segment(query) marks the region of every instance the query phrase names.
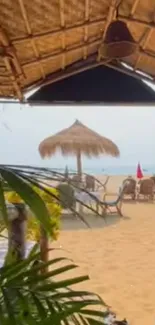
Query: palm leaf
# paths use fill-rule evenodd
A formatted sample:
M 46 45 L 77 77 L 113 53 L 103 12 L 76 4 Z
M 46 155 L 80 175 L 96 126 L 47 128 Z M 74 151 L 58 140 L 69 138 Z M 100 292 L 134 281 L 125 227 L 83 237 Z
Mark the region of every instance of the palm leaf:
M 47 279 L 49 279 L 54 276 L 59 275 L 67 271 L 77 268 L 77 265 L 71 264 L 73 265 L 68 265 L 55 270 L 50 271 L 46 274 L 44 274 L 36 275 L 36 271 L 34 275 L 31 279 L 28 279 L 25 284 L 30 285 L 31 283 L 36 284 L 34 283 L 38 283 Z M 44 265 L 44 268 L 48 266 L 46 265 Z
M 65 288 L 72 285 L 83 282 L 84 281 L 89 280 L 89 277 L 87 276 L 81 276 L 79 277 L 78 277 L 70 279 L 54 282 L 51 283 L 43 286 L 38 286 L 37 289 L 39 291 L 50 291 L 55 290 L 61 288 Z
M 33 279 L 34 283 L 37 276 L 37 274 L 41 272 L 42 270 L 43 269 L 47 267 L 63 261 L 67 261 L 69 259 L 65 258 L 56 258 L 49 261 L 45 263 L 42 262 L 36 265 L 34 265 L 35 260 L 36 261 L 40 261 L 40 253 L 34 255 L 19 263 L 18 262 L 19 265 L 16 264 L 9 268 L 9 270 L 5 268 L 2 269 L 2 280 L 5 279 L 6 276 L 8 280 L 7 283 L 10 285 L 16 281 L 16 283 L 24 284 L 25 285 L 26 283 L 24 279 L 27 278 L 31 279 L 32 277 Z M 37 278 L 39 281 L 39 283 L 44 280 L 44 277 L 46 278 L 50 277 L 46 275 L 47 274 L 43 275 L 43 273 L 39 279 Z M 49 274 L 49 273 L 50 272 L 46 273 Z M 33 263 L 33 268 L 32 266 Z
M 36 294 L 32 293 L 31 294 L 31 295 L 33 299 L 35 305 L 37 309 L 40 319 L 44 320 L 46 318 L 47 314 L 47 310 L 44 306 L 44 304 L 40 301 L 42 300 L 38 298 Z
M 98 320 L 93 318 L 87 317 L 86 318 L 86 319 L 89 325 L 103 325 L 104 323 L 104 319 L 102 320 Z M 82 319 L 83 321 L 83 316 Z
M 69 287 L 73 285 L 89 279 L 88 276 L 77 277 L 61 281 L 54 282 L 53 278 L 57 275 L 61 274 L 72 269 L 74 264 L 69 264 L 64 267 L 60 266 L 53 270 L 49 271 L 46 275 L 38 273 L 37 271 L 41 270 L 42 265 L 32 266 L 35 259 L 39 257 L 38 254 L 31 256 L 26 260 L 16 264 L 0 269 L 0 302 L 1 310 L 5 310 L 7 317 L 7 324 L 4 323 L 2 318 L 0 318 L 2 325 L 9 325 L 9 320 L 11 324 L 12 313 L 14 313 L 13 325 L 21 324 L 22 325 L 28 324 L 33 325 L 48 325 L 52 324 L 59 325 L 61 324 L 66 325 L 70 325 L 71 321 L 75 325 L 93 325 L 93 323 L 89 324 L 89 317 L 91 323 L 94 319 L 103 318 L 101 322 L 94 324 L 95 325 L 99 325 L 103 324 L 104 316 L 104 312 L 100 311 L 94 310 L 95 306 L 100 306 L 101 308 L 105 308 L 105 304 L 100 297 L 91 292 L 74 290 Z M 68 259 L 62 257 L 54 259 L 48 262 L 51 266 Z M 91 310 L 90 306 L 93 306 L 93 310 Z M 46 281 L 50 281 L 48 285 Z M 47 263 L 44 263 L 44 268 L 45 266 Z

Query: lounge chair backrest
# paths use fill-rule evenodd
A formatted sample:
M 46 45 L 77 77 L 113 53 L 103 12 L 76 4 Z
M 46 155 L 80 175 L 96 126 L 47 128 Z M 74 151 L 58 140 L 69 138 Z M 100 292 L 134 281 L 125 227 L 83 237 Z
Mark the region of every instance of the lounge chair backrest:
M 124 189 L 124 194 L 128 195 L 126 194 L 131 194 L 135 193 L 136 185 L 136 180 L 135 180 L 131 178 L 128 178 L 124 180 L 123 184 L 127 184 L 126 185 Z
M 153 176 L 149 179 L 152 179 L 154 182 L 155 185 L 155 176 Z
M 76 186 L 78 186 L 80 179 L 79 175 L 74 175 L 71 180 L 71 183 Z
M 155 184 L 154 186 L 154 181 L 151 179 L 144 179 L 146 180 L 142 180 L 140 186 L 140 194 L 146 195 L 150 195 L 153 194 L 154 188 Z
M 87 189 L 90 190 L 88 189 L 95 190 L 95 178 L 91 175 L 86 175 L 85 182 L 86 189 Z
M 117 200 L 116 198 L 116 202 L 117 204 L 120 200 L 121 201 L 122 198 L 124 194 L 125 189 L 128 185 L 128 180 L 124 181 L 119 193 Z

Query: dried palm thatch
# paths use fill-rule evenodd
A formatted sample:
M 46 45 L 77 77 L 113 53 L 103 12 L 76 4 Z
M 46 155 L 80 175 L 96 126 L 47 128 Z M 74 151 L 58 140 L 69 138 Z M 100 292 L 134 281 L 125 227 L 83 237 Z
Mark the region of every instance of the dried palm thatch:
M 142 75 L 137 71 L 146 73 L 143 79 L 154 81 L 155 73 L 155 4 L 154 0 L 65 0 L 4 0 L 0 0 L 0 97 L 15 98 L 23 100 L 23 96 L 28 90 L 48 84 L 96 66 L 104 64 L 113 68 L 134 76 L 142 79 Z M 103 44 L 108 26 L 115 19 L 119 19 L 126 23 L 129 30 L 134 40 L 138 46 L 138 50 L 128 57 L 123 59 L 124 63 L 129 65 L 133 68 L 129 70 L 121 64 L 120 60 L 105 59 L 98 55 Z
M 81 177 L 82 172 L 81 159 L 81 154 L 83 154 L 90 158 L 93 156 L 97 157 L 102 154 L 110 155 L 114 157 L 119 156 L 119 150 L 117 146 L 110 140 L 102 136 L 83 125 L 80 121 L 76 120 L 74 124 L 58 133 L 44 140 L 40 143 L 39 147 L 39 151 L 42 157 L 49 157 L 55 154 L 59 150 L 61 151 L 62 155 L 66 156 L 71 155 L 76 155 L 77 159 L 77 167 L 78 173 Z

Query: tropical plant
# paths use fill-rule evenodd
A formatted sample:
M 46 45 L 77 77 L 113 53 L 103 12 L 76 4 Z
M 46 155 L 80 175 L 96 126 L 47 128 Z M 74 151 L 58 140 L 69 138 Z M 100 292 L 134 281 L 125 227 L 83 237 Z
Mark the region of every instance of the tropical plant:
M 0 270 L 0 323 L 3 325 L 9 325 L 13 322 L 13 325 L 49 325 L 51 324 L 58 325 L 62 324 L 67 325 L 71 324 L 78 325 L 99 325 L 104 324 L 104 318 L 107 316 L 106 305 L 100 297 L 91 292 L 75 290 L 73 290 L 72 286 L 81 282 L 89 279 L 88 276 L 70 278 L 63 280 L 59 280 L 59 275 L 63 275 L 67 271 L 77 268 L 75 264 L 63 257 L 59 257 L 51 260 L 46 263 L 42 261 L 42 257 L 36 244 L 27 258 L 22 261 L 18 261 L 13 262 L 11 253 Z M 25 202 L 30 208 L 46 233 L 51 236 L 51 218 L 49 206 L 47 206 L 42 197 L 38 194 L 40 190 L 44 192 L 45 196 L 49 195 L 54 202 L 59 202 L 59 197 L 52 191 L 44 187 L 47 176 L 52 175 L 51 171 L 29 169 L 29 171 L 10 166 L 0 166 L 0 173 L 3 179 L 13 191 L 19 195 L 12 194 L 11 202 L 16 206 L 21 205 Z M 0 200 L 1 216 L 8 230 L 10 223 L 6 205 L 3 185 L 1 181 L 0 186 Z M 38 181 L 38 175 L 40 178 L 42 173 L 42 182 Z M 51 269 L 46 272 L 41 272 L 48 267 Z M 55 266 L 59 263 L 61 263 L 59 267 Z M 61 174 L 58 179 L 62 180 Z M 34 188 L 34 185 L 37 189 L 37 192 Z
M 35 186 L 34 189 L 44 201 L 49 212 L 50 217 L 51 229 L 51 238 L 52 240 L 56 240 L 58 236 L 59 232 L 60 224 L 61 206 L 58 203 L 54 198 Z M 31 240 L 32 241 L 39 242 L 41 234 L 40 229 L 40 224 L 35 216 L 31 211 L 29 208 L 27 211 L 27 239 Z M 16 192 L 12 191 L 7 191 L 5 194 L 5 198 L 8 202 L 13 204 L 24 203 L 24 202 L 21 198 Z M 47 187 L 45 188 L 51 192 L 49 193 L 53 193 L 57 198 L 58 196 L 58 192 L 56 189 Z
M 64 280 L 59 280 L 59 276 L 78 267 L 77 265 L 63 257 L 56 258 L 51 260 L 47 263 L 42 263 L 40 260 L 40 253 L 36 253 L 36 245 L 32 250 L 27 258 L 23 261 L 2 267 L 0 271 L 0 323 L 3 325 L 9 325 L 13 323 L 15 325 L 32 325 L 41 324 L 39 325 L 62 324 L 67 325 L 71 323 L 77 325 L 99 325 L 104 324 L 104 319 L 107 315 L 107 306 L 101 298 L 92 292 L 77 290 L 73 290 L 73 285 L 78 284 L 89 279 L 89 276 L 84 276 L 68 278 Z M 50 270 L 47 274 L 42 274 L 42 269 L 50 265 Z
M 40 245 L 42 252 L 42 258 L 46 261 L 48 257 L 46 253 L 48 245 L 48 237 L 52 238 L 53 231 L 53 227 L 55 223 L 55 215 L 50 216 L 49 206 L 52 202 L 64 204 L 66 199 L 62 194 L 61 196 L 61 201 L 59 195 L 53 192 L 52 187 L 49 187 L 49 181 L 60 183 L 66 181 L 64 174 L 58 173 L 46 168 L 39 168 L 27 166 L 0 165 L 0 175 L 1 179 L 0 186 L 0 214 L 9 232 L 9 247 L 12 255 L 16 258 L 20 259 L 24 258 L 25 252 L 25 243 L 24 239 L 25 233 L 24 234 L 26 214 L 25 205 L 29 207 L 40 226 L 41 230 L 41 236 Z M 15 219 L 10 222 L 7 211 L 4 192 L 6 188 L 13 192 L 14 203 L 13 203 L 18 213 L 18 220 Z M 71 204 L 70 210 L 84 222 L 88 227 L 89 225 L 83 217 L 82 217 Z M 73 188 L 78 188 L 78 184 L 73 184 L 71 179 L 68 177 L 67 183 L 73 194 Z M 84 206 L 98 214 L 98 212 L 93 208 L 82 203 Z M 45 204 L 45 197 L 49 202 Z M 98 198 L 93 197 L 94 201 Z M 59 188 L 59 193 L 62 191 Z M 19 196 L 21 200 L 18 200 Z M 10 251 L 8 255 L 10 256 Z M 56 234 L 57 236 L 57 229 Z

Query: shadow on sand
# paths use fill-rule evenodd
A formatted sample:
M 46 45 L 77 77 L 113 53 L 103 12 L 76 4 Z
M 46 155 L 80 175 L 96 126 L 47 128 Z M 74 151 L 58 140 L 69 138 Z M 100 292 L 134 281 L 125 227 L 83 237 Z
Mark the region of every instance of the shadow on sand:
M 125 216 L 125 217 L 122 218 L 116 214 L 114 214 L 108 215 L 104 218 L 99 217 L 92 214 L 85 214 L 83 217 L 89 225 L 91 229 L 99 229 L 111 226 L 113 226 L 123 220 L 127 220 L 131 218 Z M 77 217 L 72 214 L 63 214 L 61 220 L 61 229 L 64 230 L 80 230 L 89 229 L 85 223 Z

